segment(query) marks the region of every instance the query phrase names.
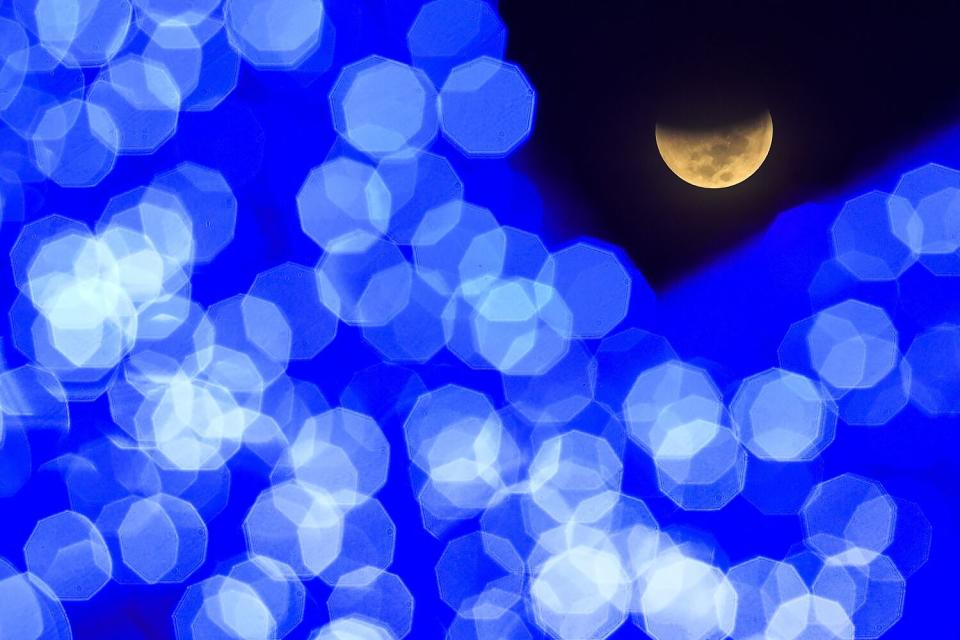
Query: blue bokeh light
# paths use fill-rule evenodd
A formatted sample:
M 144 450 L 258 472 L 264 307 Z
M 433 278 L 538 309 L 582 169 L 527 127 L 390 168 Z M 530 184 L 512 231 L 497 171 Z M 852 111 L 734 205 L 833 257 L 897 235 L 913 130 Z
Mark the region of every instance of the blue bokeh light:
M 482 157 L 503 157 L 514 151 L 532 132 L 535 101 L 535 92 L 519 67 L 488 56 L 482 56 L 453 69 L 440 90 L 440 123 L 445 136 L 466 155 Z
M 493 2 L 440 0 L 363 7 L 322 0 L 16 0 L 0 8 L 0 241 L 9 260 L 0 288 L 8 323 L 0 333 L 0 496 L 6 516 L 0 539 L 0 638 L 308 638 L 317 640 L 651 638 L 953 637 L 948 614 L 957 555 L 954 478 L 960 389 L 960 134 L 957 130 L 836 199 L 786 212 L 751 245 L 656 296 L 622 250 L 591 238 L 556 238 L 544 228 L 544 201 L 509 159 L 534 132 L 537 94 L 521 68 L 505 58 L 507 33 Z

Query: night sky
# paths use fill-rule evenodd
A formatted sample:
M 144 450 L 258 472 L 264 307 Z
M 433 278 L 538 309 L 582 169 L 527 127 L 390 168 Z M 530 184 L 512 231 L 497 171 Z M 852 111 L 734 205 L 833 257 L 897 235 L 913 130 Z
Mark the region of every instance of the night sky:
M 539 93 L 536 132 L 516 160 L 543 185 L 554 226 L 567 235 L 590 234 L 623 246 L 653 285 L 663 287 L 763 229 L 781 210 L 819 198 L 869 172 L 953 120 L 960 111 L 959 45 L 960 3 L 871 1 L 813 2 L 713 2 L 614 0 L 586 3 L 503 0 L 499 8 L 509 30 L 508 57 L 522 65 Z M 765 165 L 749 180 L 728 189 L 705 190 L 686 184 L 668 170 L 657 152 L 653 132 L 656 121 L 681 114 L 723 121 L 758 108 L 769 108 L 774 122 L 774 144 Z

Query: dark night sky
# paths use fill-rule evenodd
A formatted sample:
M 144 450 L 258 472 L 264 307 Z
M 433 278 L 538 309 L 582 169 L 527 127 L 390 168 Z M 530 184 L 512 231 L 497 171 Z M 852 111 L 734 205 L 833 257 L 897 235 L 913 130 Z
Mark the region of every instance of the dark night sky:
M 558 215 L 566 233 L 591 234 L 624 246 L 647 277 L 656 285 L 666 284 L 762 229 L 781 210 L 818 197 L 866 173 L 960 115 L 960 2 L 834 0 L 830 2 L 693 2 L 681 0 L 599 0 L 592 2 L 501 0 L 500 11 L 509 28 L 508 57 L 522 65 L 539 93 L 537 130 L 518 158 L 545 188 L 552 215 Z M 774 144 L 766 163 L 750 180 L 728 189 L 704 190 L 683 183 L 664 166 L 653 139 L 654 124 L 680 107 L 704 114 L 735 114 L 745 105 L 767 105 L 774 119 Z

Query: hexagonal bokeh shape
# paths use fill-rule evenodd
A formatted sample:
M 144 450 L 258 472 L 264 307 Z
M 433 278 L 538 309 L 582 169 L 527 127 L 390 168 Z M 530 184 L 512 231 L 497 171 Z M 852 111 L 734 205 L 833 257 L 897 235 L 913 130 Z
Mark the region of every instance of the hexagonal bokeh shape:
M 173 614 L 173 620 L 177 638 L 277 638 L 277 623 L 269 606 L 253 586 L 230 576 L 216 575 L 187 587 Z
M 175 6 L 167 0 L 163 0 L 164 8 L 152 7 L 153 18 L 141 7 L 139 15 L 141 32 L 149 34 L 149 40 L 141 52 L 144 57 L 166 67 L 181 93 L 181 111 L 207 112 L 215 109 L 236 87 L 239 74 L 240 54 L 231 44 L 219 16 L 214 18 L 204 14 L 209 8 L 192 2 L 190 6 Z M 153 0 L 136 0 L 142 4 L 162 4 Z
M 164 494 L 160 494 L 147 498 L 142 498 L 129 504 L 116 531 L 122 562 L 148 585 L 163 582 L 175 583 L 183 581 L 201 565 L 206 557 L 207 541 L 207 531 L 205 523 L 193 505 L 179 498 Z
M 103 233 L 110 228 L 116 226 L 134 231 L 149 239 L 155 249 L 170 263 L 188 273 L 195 256 L 195 247 L 193 219 L 178 195 L 166 189 L 153 186 L 136 188 L 113 197 L 106 205 L 97 224 L 97 231 Z
M 331 619 L 357 618 L 374 621 L 398 640 L 405 637 L 411 631 L 414 605 L 414 597 L 402 580 L 395 574 L 373 567 L 363 567 L 341 577 L 327 600 L 327 609 Z
M 378 56 L 369 57 L 344 67 L 330 95 L 330 103 L 336 131 L 359 151 L 378 157 L 397 154 L 410 155 L 427 146 L 436 135 L 438 128 L 436 105 L 436 91 L 430 79 L 420 70 L 400 62 Z
M 288 458 L 280 463 L 274 473 L 288 468 L 299 481 L 308 483 L 332 494 L 341 505 L 350 506 L 358 504 L 374 494 L 385 484 L 389 465 L 390 446 L 377 423 L 370 417 L 345 408 L 335 408 L 306 420 L 289 447 Z
M 6 61 L 0 69 L 0 111 L 5 110 L 14 102 L 23 87 L 23 83 L 27 75 L 27 71 L 30 42 L 27 32 L 19 22 L 3 18 L 0 22 L 0 55 Z
M 678 435 L 684 432 L 675 432 L 677 427 L 699 422 L 707 424 L 719 425 L 722 420 L 724 409 L 719 391 L 707 371 L 678 360 L 671 359 L 641 372 L 634 380 L 622 406 L 624 418 L 630 438 L 652 456 L 656 456 L 673 432 Z
M 423 5 L 413 22 L 407 34 L 407 45 L 415 65 L 423 69 L 438 86 L 442 84 L 452 68 L 461 63 L 484 55 L 499 59 L 503 57 L 506 43 L 506 29 L 494 8 L 481 0 L 433 0 Z
M 240 411 L 232 391 L 216 382 L 179 372 L 153 389 L 154 398 L 140 406 L 134 418 L 137 438 L 145 440 L 153 445 L 148 451 L 154 461 L 164 469 L 187 471 L 214 470 L 220 468 L 239 448 L 241 434 L 248 424 L 249 416 Z M 230 372 L 243 372 L 237 376 L 244 383 L 249 382 L 257 389 L 263 382 L 255 374 L 252 362 L 229 349 L 217 348 L 210 351 L 210 358 Z
M 893 220 L 912 216 L 913 208 L 906 199 L 875 190 L 847 201 L 841 210 L 832 227 L 832 235 L 835 256 L 840 263 L 861 280 L 869 281 L 894 280 L 916 261 L 917 255 L 893 232 L 896 225 Z
M 499 231 L 499 224 L 490 210 L 455 199 L 425 213 L 411 240 L 416 267 L 419 274 L 438 291 L 445 294 L 451 294 L 459 289 L 470 295 L 484 290 L 490 279 L 498 277 L 503 270 L 505 239 L 488 233 Z M 485 237 L 487 241 L 474 244 L 480 237 Z
M 411 478 L 425 517 L 425 526 L 432 531 L 443 528 L 443 521 L 450 522 L 474 515 L 504 497 L 504 489 L 517 479 L 521 459 L 518 448 L 504 428 L 499 416 L 485 394 L 454 385 L 447 385 L 419 396 L 404 425 L 408 454 L 412 463 Z
M 955 255 L 960 247 L 960 188 L 948 187 L 925 197 L 916 205 L 914 217 L 904 224 L 905 229 L 896 229 L 914 251 L 921 256 L 921 262 L 934 273 L 940 275 L 957 275 Z
M 459 615 L 472 619 L 495 617 L 497 609 L 501 612 L 508 610 L 521 599 L 525 569 L 523 560 L 509 540 L 486 532 L 474 532 L 449 541 L 435 567 L 441 599 Z M 495 590 L 497 594 L 495 601 L 485 595 Z
M 121 48 L 131 27 L 132 6 L 129 0 L 122 0 L 118 2 L 104 2 L 97 0 L 82 0 L 70 11 L 54 3 L 36 2 L 31 18 L 41 45 L 63 65 L 73 67 L 99 67 L 109 62 Z
M 360 326 L 385 326 L 408 305 L 412 285 L 413 269 L 395 244 L 385 239 L 375 239 L 364 252 L 344 254 L 325 254 L 316 266 L 317 289 L 321 302 L 345 323 Z
M 258 68 L 296 68 L 315 50 L 320 43 L 325 14 L 323 3 L 315 0 L 227 0 L 224 4 L 224 25 L 231 43 L 249 63 Z
M 287 323 L 285 315 L 274 302 L 248 294 L 241 297 L 239 313 L 245 341 L 269 360 L 285 369 L 289 359 L 292 346 L 292 331 Z M 272 382 L 278 374 L 269 371 L 275 367 L 266 368 L 261 366 L 260 368 L 267 382 Z M 247 354 L 251 352 L 245 349 Z
M 591 352 L 579 341 L 570 342 L 567 354 L 541 375 L 528 376 L 510 375 L 504 376 L 504 392 L 506 400 L 534 425 L 568 424 L 593 401 L 596 375 L 596 365 Z
M 55 213 L 23 225 L 9 253 L 12 279 L 21 292 L 32 297 L 30 282 L 34 269 L 40 268 L 43 274 L 63 269 L 63 265 L 69 265 L 91 235 L 89 227 L 85 224 Z M 43 260 L 41 265 L 34 265 L 43 247 L 58 246 L 64 247 L 64 251 L 50 251 L 50 260 Z
M 909 578 L 928 562 L 932 543 L 932 525 L 918 504 L 903 499 L 895 498 L 897 509 L 897 515 L 893 542 L 884 552 L 896 563 L 896 567 L 904 577 Z
M 909 366 L 902 360 L 899 345 L 899 333 L 882 308 L 841 295 L 842 300 L 828 309 L 792 324 L 786 334 L 778 350 L 780 364 L 782 368 L 820 379 L 823 384 L 821 391 L 832 399 L 840 419 L 850 425 L 880 426 L 888 423 L 908 404 L 911 373 Z
M 817 456 L 834 438 L 836 426 L 836 413 L 816 383 L 802 375 L 777 368 L 772 368 L 745 379 L 741 384 L 730 406 L 734 426 L 740 440 L 755 456 L 764 460 L 787 461 L 809 460 Z
M 724 507 L 743 490 L 746 478 L 747 457 L 732 429 L 708 420 L 695 418 L 675 425 L 666 432 L 663 442 L 654 457 L 657 471 L 658 488 L 677 505 L 686 510 L 716 510 Z
M 444 312 L 445 328 L 448 333 L 448 348 L 469 364 L 478 368 L 492 366 L 507 375 L 528 377 L 532 380 L 553 370 L 570 351 L 573 316 L 563 299 L 551 285 L 520 277 L 495 281 L 486 286 L 483 279 L 475 281 L 485 289 L 473 305 L 464 299 L 462 305 L 456 305 L 457 299 L 453 299 Z M 469 314 L 469 321 L 465 327 L 459 324 L 460 319 Z M 593 392 L 591 382 L 588 394 Z
M 619 324 L 626 316 L 630 298 L 631 280 L 626 270 L 614 253 L 585 243 L 580 242 L 552 254 L 542 270 L 538 279 L 553 286 L 563 298 L 573 315 L 573 336 L 583 338 L 602 338 Z
M 807 586 L 795 568 L 790 564 L 759 556 L 746 561 L 730 568 L 726 575 L 737 594 L 737 614 L 732 636 L 747 638 L 757 635 L 762 637 L 772 616 L 781 603 L 809 594 Z
M 669 549 L 654 560 L 646 574 L 640 598 L 640 611 L 643 615 L 644 630 L 655 640 L 668 640 L 678 636 L 688 638 L 726 637 L 732 632 L 736 622 L 737 594 L 727 577 L 718 568 L 707 562 L 684 554 L 680 549 Z
M 779 638 L 798 638 L 809 637 L 842 640 L 852 640 L 855 636 L 853 623 L 844 608 L 836 601 L 816 595 L 801 595 L 779 605 L 771 617 L 765 631 L 766 637 Z
M 531 497 L 537 506 L 558 522 L 572 521 L 586 523 L 595 522 L 612 508 L 618 499 L 622 480 L 623 465 L 620 459 L 606 440 L 580 431 L 570 431 L 559 435 L 543 443 L 530 464 L 528 485 Z
M 326 568 L 319 577 L 333 587 L 343 576 L 368 566 L 374 570 L 386 570 L 393 562 L 396 544 L 396 526 L 380 501 L 375 498 L 368 498 L 360 504 L 351 508 L 344 516 L 344 529 L 341 553 L 333 563 Z
M 50 105 L 40 116 L 30 135 L 32 157 L 38 169 L 48 178 L 65 187 L 92 187 L 100 183 L 113 169 L 120 146 L 121 133 L 117 122 L 109 111 L 96 103 L 75 98 Z
M 308 360 L 314 357 L 328 345 L 336 335 L 338 319 L 321 301 L 318 293 L 316 272 L 311 268 L 291 262 L 286 262 L 257 275 L 247 294 L 270 301 L 281 310 L 291 331 L 290 359 Z
M 233 566 L 228 573 L 228 577 L 249 586 L 259 596 L 276 623 L 276 638 L 283 638 L 303 620 L 307 589 L 289 566 L 275 560 L 262 556 L 253 556 Z
M 68 232 L 59 235 L 38 247 L 27 272 L 27 292 L 39 316 L 35 322 L 45 326 L 46 332 L 34 334 L 35 347 L 41 348 L 49 345 L 57 353 L 37 354 L 35 359 L 55 369 L 108 369 L 115 366 L 131 347 L 137 333 L 137 310 L 134 303 L 143 303 L 158 295 L 162 285 L 157 278 L 149 277 L 139 283 L 129 256 L 118 255 L 127 243 L 137 245 L 147 257 L 147 263 L 154 267 L 161 259 L 142 236 L 131 233 L 117 245 L 113 243 L 115 233 L 106 233 L 98 238 L 85 233 Z
M 173 23 L 192 27 L 201 24 L 205 18 L 215 11 L 220 4 L 219 0 L 195 0 L 187 6 L 177 0 L 133 0 L 135 6 L 142 12 L 143 16 L 158 24 Z
M 61 602 L 48 586 L 32 573 L 20 573 L 5 560 L 0 560 L 0 637 L 16 640 L 71 640 L 73 636 L 68 618 Z
M 430 470 L 432 462 L 440 459 L 440 442 L 445 432 L 455 429 L 462 422 L 463 428 L 459 435 L 472 434 L 474 438 L 484 437 L 494 444 L 499 440 L 503 427 L 489 398 L 481 392 L 454 385 L 448 385 L 421 395 L 407 417 L 404 428 L 408 454 L 412 463 L 426 471 Z M 455 441 L 451 440 L 443 445 L 457 445 Z M 481 449 L 476 454 L 486 454 Z
M 825 382 L 839 389 L 860 389 L 872 387 L 878 383 L 896 366 L 899 356 L 897 341 L 897 331 L 889 317 L 882 308 L 852 299 L 850 299 L 818 312 L 806 337 L 811 364 Z
M 113 568 L 110 553 L 101 534 L 89 519 L 75 511 L 64 511 L 39 521 L 24 546 L 25 561 L 30 572 L 41 578 L 61 600 L 89 600 L 111 579 Z
M 388 324 L 380 327 L 363 327 L 363 338 L 378 351 L 386 361 L 399 362 L 427 362 L 446 345 L 446 338 L 442 321 L 442 314 L 448 301 L 447 297 L 437 291 L 418 274 L 414 273 L 412 281 L 409 302 Z
M 950 188 L 960 188 L 960 171 L 937 163 L 928 163 L 902 174 L 898 183 L 893 192 L 897 196 L 903 197 L 913 205 L 917 205 L 924 198 L 943 189 Z
M 381 160 L 377 167 L 378 172 L 391 193 L 392 205 L 389 234 L 397 243 L 410 245 L 415 232 L 426 213 L 450 201 L 459 201 L 463 200 L 464 186 L 447 157 L 427 152 L 421 152 L 410 158 L 399 155 L 390 156 Z
M 174 193 L 183 206 L 184 211 L 192 221 L 195 248 L 194 260 L 200 264 L 211 262 L 234 238 L 238 206 L 236 198 L 228 182 L 220 171 L 191 162 L 182 162 L 172 170 L 157 176 L 151 184 L 156 187 Z
M 960 386 L 960 325 L 950 324 L 941 324 L 916 336 L 904 356 L 911 378 L 909 389 L 911 401 L 926 414 L 931 416 L 954 415 L 960 414 L 960 395 L 956 391 Z
M 245 518 L 243 526 L 249 551 L 254 554 L 266 556 L 289 565 L 299 577 L 311 578 L 318 575 L 339 557 L 343 536 L 343 511 L 330 494 L 312 485 L 292 480 L 275 485 L 261 493 Z
M 574 544 L 551 555 L 534 570 L 529 589 L 533 611 L 537 624 L 553 636 L 563 638 L 607 638 L 625 621 L 629 597 L 629 581 L 619 556 L 609 543 Z
M 915 208 L 911 216 L 905 214 L 893 219 L 895 234 L 920 257 L 920 262 L 935 275 L 952 276 L 960 275 L 960 184 L 960 171 L 934 163 L 930 163 L 903 174 L 894 192 L 898 196 L 906 198 Z
M 482 56 L 453 68 L 440 91 L 439 99 L 441 128 L 445 136 L 465 155 L 483 157 L 502 157 L 510 154 L 530 135 L 533 125 L 536 93 L 519 67 L 488 56 Z
M 338 157 L 311 170 L 297 195 L 297 206 L 301 227 L 306 234 L 324 250 L 331 253 L 353 253 L 365 251 L 388 230 L 391 212 L 391 194 L 375 168 L 346 157 Z
M 322 627 L 313 631 L 309 636 L 309 640 L 395 640 L 393 634 L 383 626 L 376 622 L 357 616 L 351 616 L 334 620 Z
M 112 62 L 91 86 L 88 95 L 88 101 L 106 111 L 115 123 L 119 133 L 118 148 L 120 152 L 128 154 L 148 154 L 155 151 L 174 135 L 177 127 L 182 99 L 179 88 L 164 65 L 135 54 L 127 54 Z
M 906 581 L 892 560 L 884 555 L 879 555 L 865 567 L 846 568 L 851 573 L 861 573 L 854 581 L 858 589 L 862 588 L 864 592 L 858 600 L 859 606 L 851 615 L 858 637 L 875 639 L 885 635 L 903 616 L 906 590 Z
M 893 540 L 898 507 L 879 483 L 853 474 L 847 473 L 823 482 L 814 487 L 802 509 L 801 515 L 806 535 L 806 544 L 824 557 L 841 564 L 860 565 L 870 562 L 887 548 Z

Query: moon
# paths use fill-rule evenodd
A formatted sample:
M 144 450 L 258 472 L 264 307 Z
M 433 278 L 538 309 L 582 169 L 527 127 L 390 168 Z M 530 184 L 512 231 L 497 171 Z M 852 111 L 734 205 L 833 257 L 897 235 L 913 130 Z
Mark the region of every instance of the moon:
M 658 150 L 669 169 L 683 180 L 698 187 L 713 189 L 726 188 L 742 182 L 755 173 L 764 162 L 772 145 L 773 133 L 773 123 L 769 111 L 764 110 L 759 116 L 747 119 L 734 124 L 710 129 L 688 129 L 657 123 L 655 133 Z

